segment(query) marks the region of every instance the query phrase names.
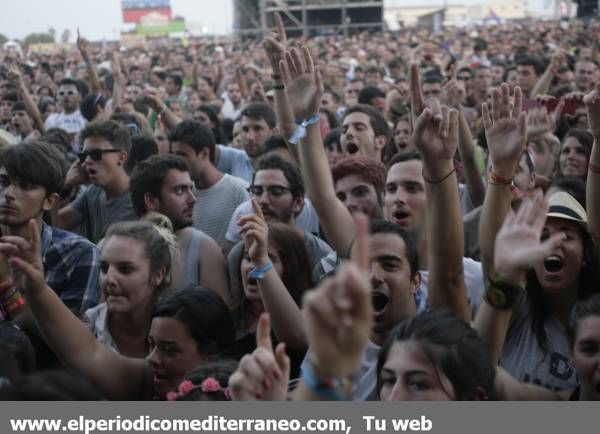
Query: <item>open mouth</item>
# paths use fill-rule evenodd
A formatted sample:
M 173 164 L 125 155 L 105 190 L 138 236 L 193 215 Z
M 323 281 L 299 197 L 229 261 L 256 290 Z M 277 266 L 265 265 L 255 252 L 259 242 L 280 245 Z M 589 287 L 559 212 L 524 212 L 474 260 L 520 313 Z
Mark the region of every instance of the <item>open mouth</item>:
M 353 143 L 348 143 L 347 142 L 346 147 L 348 154 L 353 154 L 357 153 L 359 149 L 358 145 L 357 145 Z
M 559 257 L 555 255 L 551 255 L 544 260 L 544 267 L 547 272 L 551 273 L 555 273 L 561 271 L 564 266 L 563 260 Z
M 372 292 L 371 299 L 372 297 L 372 302 L 375 315 L 381 315 L 385 310 L 390 300 L 388 296 L 384 293 L 380 292 Z
M 399 210 L 393 213 L 393 217 L 397 220 L 400 221 L 410 216 L 407 212 Z

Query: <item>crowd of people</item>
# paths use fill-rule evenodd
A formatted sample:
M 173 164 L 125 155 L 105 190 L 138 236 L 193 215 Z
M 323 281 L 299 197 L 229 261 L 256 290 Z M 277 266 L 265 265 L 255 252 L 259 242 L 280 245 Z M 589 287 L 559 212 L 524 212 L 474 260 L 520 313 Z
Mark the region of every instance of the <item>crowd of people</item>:
M 113 44 L 93 44 L 78 34 L 76 48 L 55 54 L 0 54 L 0 396 L 5 399 L 215 400 L 600 400 L 600 271 L 597 245 L 600 233 L 600 25 L 593 21 L 534 22 L 431 32 L 418 28 L 390 32 L 288 39 L 280 15 L 274 15 L 274 30 L 261 41 L 191 41 L 126 48 Z

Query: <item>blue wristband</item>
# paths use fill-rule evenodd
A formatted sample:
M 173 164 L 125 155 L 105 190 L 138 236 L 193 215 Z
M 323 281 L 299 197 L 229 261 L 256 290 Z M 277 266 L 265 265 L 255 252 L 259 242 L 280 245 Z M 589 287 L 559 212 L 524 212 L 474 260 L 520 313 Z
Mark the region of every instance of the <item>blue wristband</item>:
M 249 273 L 248 276 L 255 279 L 260 280 L 264 279 L 265 276 L 267 272 L 273 268 L 273 266 L 272 262 L 268 263 L 262 267 L 257 268 L 253 268 Z
M 298 127 L 294 132 L 289 140 L 289 142 L 296 145 L 300 140 L 306 136 L 306 128 L 310 125 L 312 125 L 320 121 L 320 114 L 318 113 L 309 118 L 301 121 Z
M 328 378 L 324 379 L 318 377 L 311 362 L 308 359 L 302 366 L 302 379 L 305 385 L 311 392 L 324 400 L 333 401 L 343 401 L 348 399 L 339 391 L 341 390 L 347 381 L 336 378 Z

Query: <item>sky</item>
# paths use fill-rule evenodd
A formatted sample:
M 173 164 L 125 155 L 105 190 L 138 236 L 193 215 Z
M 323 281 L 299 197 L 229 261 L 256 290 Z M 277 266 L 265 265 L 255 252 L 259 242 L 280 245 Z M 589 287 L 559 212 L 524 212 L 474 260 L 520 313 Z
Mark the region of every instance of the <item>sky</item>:
M 0 0 L 0 4 L 4 5 L 3 11 L 0 15 L 0 33 L 10 38 L 22 39 L 28 34 L 34 32 L 45 32 L 51 27 L 55 28 L 58 39 L 66 28 L 71 31 L 71 41 L 74 41 L 77 27 L 79 27 L 82 35 L 91 40 L 117 40 L 123 26 L 120 5 L 120 0 Z M 206 26 L 209 34 L 225 34 L 232 31 L 233 0 L 171 0 L 172 14 L 184 16 L 188 22 L 193 23 L 199 28 Z M 444 0 L 385 0 L 386 3 L 425 4 L 443 4 Z M 476 4 L 479 0 L 450 0 L 450 3 Z M 529 4 L 535 9 L 537 3 L 540 7 L 544 0 L 529 0 Z

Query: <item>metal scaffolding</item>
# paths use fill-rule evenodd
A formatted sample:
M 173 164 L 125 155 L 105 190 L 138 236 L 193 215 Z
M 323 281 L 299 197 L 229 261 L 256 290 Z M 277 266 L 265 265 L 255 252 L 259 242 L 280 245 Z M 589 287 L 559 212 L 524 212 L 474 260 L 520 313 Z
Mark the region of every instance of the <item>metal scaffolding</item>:
M 287 32 L 291 36 L 333 35 L 341 33 L 346 36 L 353 33 L 367 30 L 380 32 L 383 28 L 383 0 L 234 0 L 234 32 L 243 37 L 264 37 L 269 30 L 274 26 L 273 12 L 280 12 Z

